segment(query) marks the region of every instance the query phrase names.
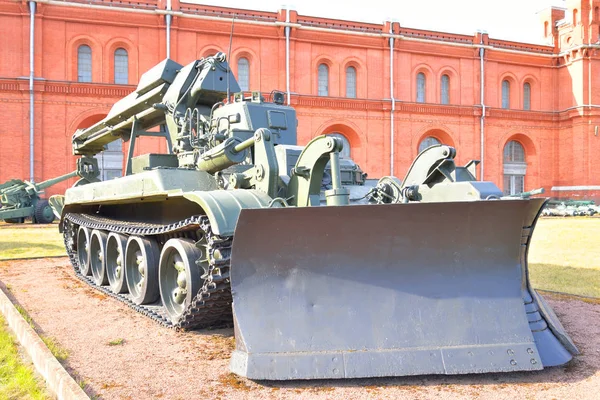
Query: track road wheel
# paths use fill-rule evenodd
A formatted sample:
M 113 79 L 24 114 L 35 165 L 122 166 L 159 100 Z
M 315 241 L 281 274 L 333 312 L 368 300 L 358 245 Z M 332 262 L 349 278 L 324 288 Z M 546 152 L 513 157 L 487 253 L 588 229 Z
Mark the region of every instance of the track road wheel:
M 157 243 L 153 240 L 136 236 L 130 236 L 126 245 L 125 258 L 125 269 L 127 285 L 133 301 L 137 304 L 149 304 L 155 302 L 159 297 L 158 270 L 159 255 L 160 253 Z
M 111 291 L 116 294 L 128 292 L 125 276 L 125 265 L 124 258 L 127 241 L 127 237 L 113 232 L 108 235 L 106 246 L 105 266 Z
M 192 300 L 198 293 L 201 287 L 201 272 L 195 261 L 202 257 L 202 252 L 191 239 L 169 239 L 165 244 L 161 253 L 159 268 L 159 282 L 161 299 L 172 322 L 177 323 Z
M 78 230 L 77 237 L 77 254 L 80 271 L 82 275 L 87 276 L 91 274 L 90 261 L 89 252 L 90 254 L 90 230 L 86 227 L 80 226 Z
M 104 232 L 96 229 L 92 231 L 90 241 L 90 265 L 94 282 L 100 286 L 108 284 L 108 279 L 106 271 L 105 252 L 108 234 Z
M 34 210 L 34 219 L 35 223 L 42 224 L 48 224 L 53 222 L 55 218 L 54 212 L 50 206 L 47 199 L 41 199 L 37 201 Z

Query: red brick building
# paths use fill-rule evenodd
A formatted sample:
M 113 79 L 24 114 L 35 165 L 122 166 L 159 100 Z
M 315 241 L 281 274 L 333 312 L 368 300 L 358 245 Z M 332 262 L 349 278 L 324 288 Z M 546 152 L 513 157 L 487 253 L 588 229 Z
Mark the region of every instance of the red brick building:
M 0 0 L 0 176 L 0 180 L 30 177 L 30 166 L 37 182 L 75 169 L 69 140 L 77 128 L 88 126 L 104 117 L 114 102 L 132 91 L 142 73 L 168 56 L 182 64 L 219 51 L 227 52 L 233 16 L 235 20 L 230 62 L 243 87 L 268 93 L 274 89 L 289 91 L 291 104 L 298 112 L 300 145 L 319 134 L 339 133 L 349 141 L 351 155 L 372 178 L 392 173 L 401 178 L 421 146 L 438 141 L 457 147 L 460 164 L 472 159 L 482 159 L 483 176 L 512 192 L 543 187 L 553 196 L 595 197 L 600 195 L 600 179 L 595 160 L 600 151 L 600 0 L 567 0 L 567 8 L 549 8 L 540 14 L 547 45 L 536 45 L 492 39 L 484 32 L 471 36 L 406 28 L 397 23 L 371 24 L 298 15 L 294 10 L 273 12 L 250 11 L 159 0 L 101 0 L 37 1 Z M 114 174 L 122 159 L 119 145 L 103 159 L 106 178 Z M 162 143 L 146 138 L 140 152 L 160 151 Z M 48 190 L 50 194 L 66 190 L 67 182 Z

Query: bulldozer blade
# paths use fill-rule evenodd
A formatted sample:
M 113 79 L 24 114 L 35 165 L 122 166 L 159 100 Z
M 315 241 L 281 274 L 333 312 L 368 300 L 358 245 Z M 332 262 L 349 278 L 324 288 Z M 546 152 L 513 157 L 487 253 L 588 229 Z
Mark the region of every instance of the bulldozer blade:
M 236 346 L 230 365 L 232 372 L 255 380 L 276 380 L 375 377 L 432 374 L 459 374 L 535 370 L 568 362 L 577 350 L 547 304 L 530 288 L 527 275 L 527 251 L 535 223 L 545 199 L 487 201 L 324 207 L 253 209 L 242 210 L 235 232 L 232 251 L 231 280 Z

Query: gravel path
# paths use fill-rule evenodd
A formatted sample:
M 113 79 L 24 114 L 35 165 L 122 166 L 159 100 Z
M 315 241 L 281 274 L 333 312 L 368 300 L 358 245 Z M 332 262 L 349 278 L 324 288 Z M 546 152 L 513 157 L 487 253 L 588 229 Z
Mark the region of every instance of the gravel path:
M 233 329 L 180 333 L 161 327 L 117 301 L 89 288 L 75 278 L 67 258 L 49 259 L 8 261 L 0 262 L 0 279 L 8 288 L 14 299 L 26 309 L 44 334 L 55 338 L 70 354 L 67 361 L 68 371 L 87 384 L 86 390 L 90 395 L 103 399 L 210 399 L 283 398 L 306 399 L 311 398 L 344 399 L 400 398 L 423 399 L 435 398 L 522 399 L 596 399 L 600 390 L 600 302 L 586 302 L 561 296 L 546 296 L 582 354 L 566 366 L 548 369 L 540 372 L 457 376 L 438 376 L 332 381 L 254 382 L 231 375 L 228 370 L 229 355 L 234 346 Z

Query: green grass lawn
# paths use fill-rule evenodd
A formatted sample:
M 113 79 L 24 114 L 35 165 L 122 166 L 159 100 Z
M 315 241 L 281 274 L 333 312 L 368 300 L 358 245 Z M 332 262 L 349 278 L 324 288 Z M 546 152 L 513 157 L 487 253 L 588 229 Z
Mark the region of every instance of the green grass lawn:
M 600 218 L 570 217 L 568 218 L 541 218 L 538 222 L 532 238 L 532 243 L 529 254 L 529 262 L 539 264 L 549 264 L 579 268 L 587 268 L 600 270 Z
M 600 218 L 592 218 L 578 217 L 576 218 L 544 218 L 539 220 L 533 235 L 529 254 L 530 276 L 532 284 L 536 289 L 556 291 L 573 294 L 600 298 Z
M 62 236 L 58 231 L 58 227 L 55 223 L 54 225 L 37 226 L 33 225 L 25 227 L 11 227 L 7 225 L 3 225 L 0 229 L 0 260 L 25 258 L 55 256 L 66 256 Z
M 25 365 L 18 351 L 14 337 L 10 333 L 3 317 L 0 314 L 0 399 L 48 399 L 50 398 L 44 388 L 43 383 L 38 381 L 31 366 Z

